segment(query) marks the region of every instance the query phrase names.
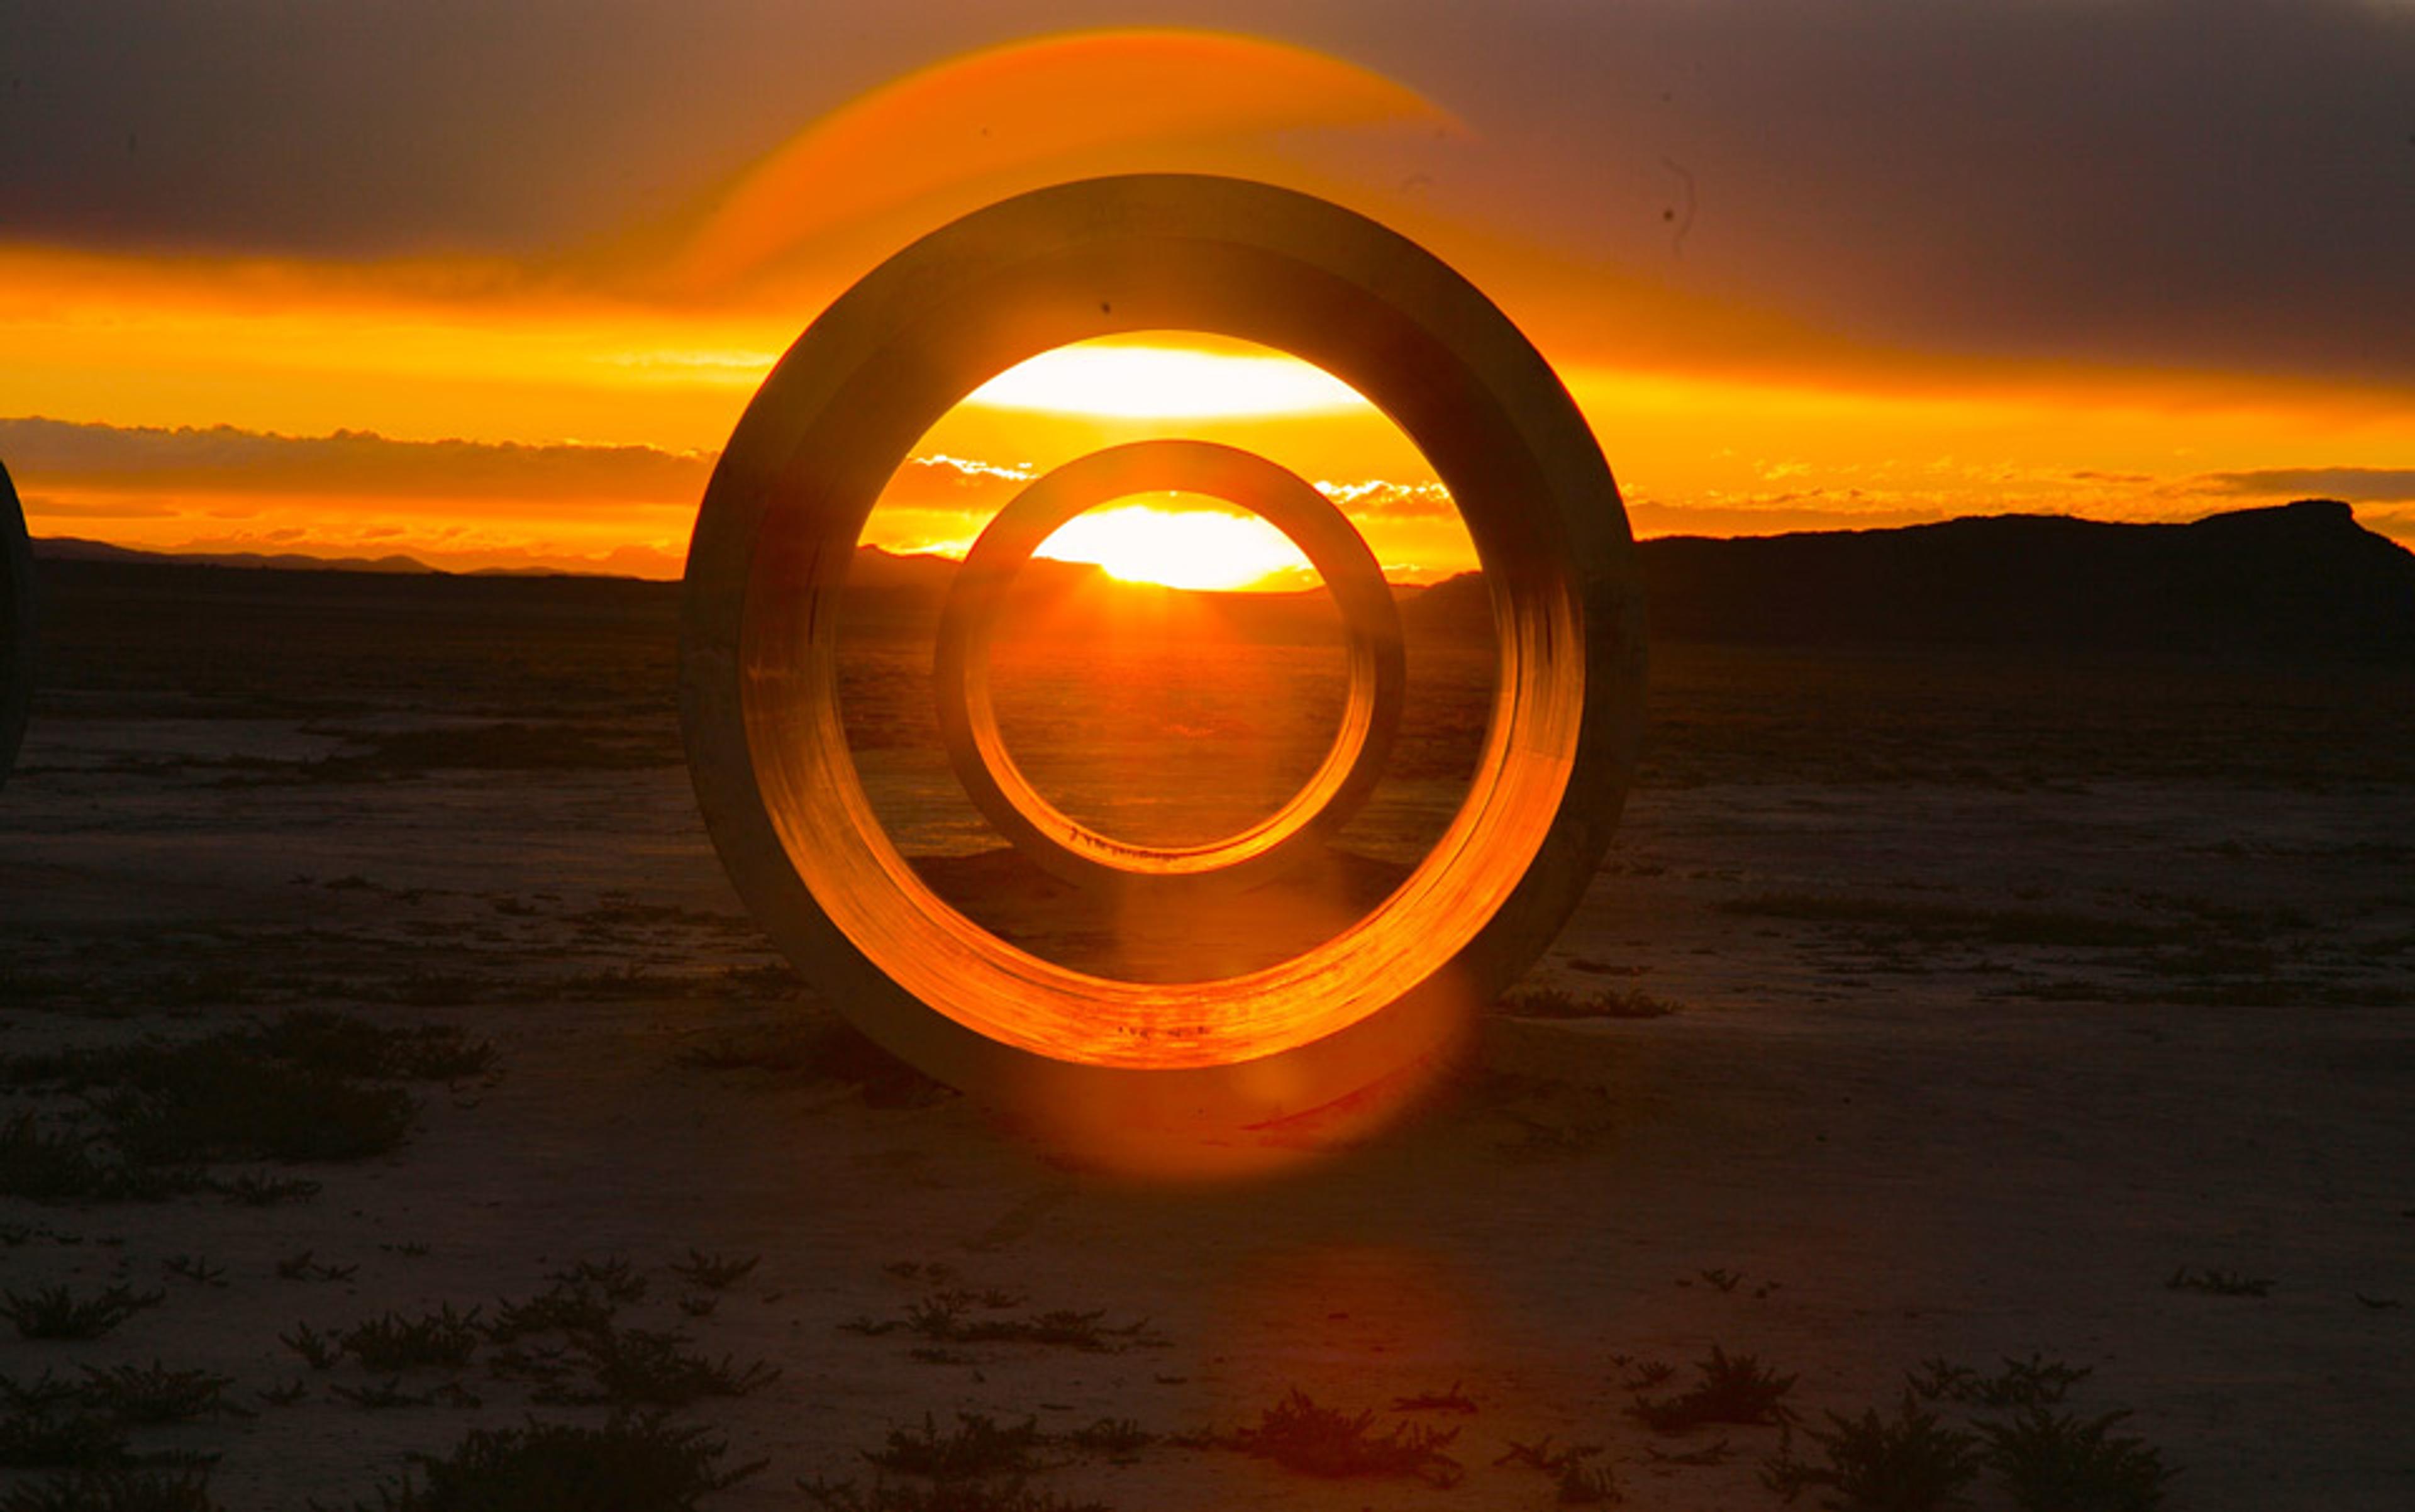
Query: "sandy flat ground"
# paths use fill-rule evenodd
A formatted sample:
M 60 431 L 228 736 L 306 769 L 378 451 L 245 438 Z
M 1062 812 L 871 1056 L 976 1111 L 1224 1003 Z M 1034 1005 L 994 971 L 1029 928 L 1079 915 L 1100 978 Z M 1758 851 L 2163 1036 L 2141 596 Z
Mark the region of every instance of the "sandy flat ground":
M 1516 1442 L 1597 1443 L 1635 1508 L 1778 1506 L 1755 1476 L 1779 1431 L 1742 1426 L 1658 1438 L 1624 1413 L 1643 1361 L 1676 1365 L 1673 1390 L 1715 1344 L 1799 1376 L 1790 1399 L 1808 1418 L 1890 1403 L 1921 1362 L 2045 1355 L 2093 1370 L 2072 1404 L 2112 1410 L 2181 1467 L 2174 1506 L 2402 1508 L 2415 1489 L 2415 789 L 2402 783 L 2084 772 L 2053 784 L 1700 770 L 1639 790 L 1605 873 L 1533 985 L 1640 990 L 1679 1010 L 1657 1019 L 1488 1019 L 1462 1074 L 1387 1134 L 1273 1178 L 1220 1188 L 1150 1187 L 1081 1172 L 1018 1143 L 957 1097 L 892 1095 L 783 1055 L 830 1019 L 781 976 L 720 874 L 677 767 L 299 775 L 294 765 L 354 748 L 382 714 L 290 717 L 69 699 L 49 705 L 0 803 L 0 925 L 8 1002 L 0 1055 L 201 1029 L 303 1005 L 472 1027 L 500 1051 L 493 1075 L 421 1088 L 418 1129 L 397 1154 L 306 1169 L 315 1200 L 251 1208 L 209 1197 L 52 1206 L 0 1197 L 7 1288 L 125 1280 L 168 1296 L 104 1339 L 71 1344 L 0 1339 L 0 1376 L 156 1359 L 223 1372 L 256 1415 L 142 1431 L 141 1447 L 222 1450 L 212 1489 L 230 1507 L 344 1504 L 474 1426 L 521 1422 L 529 1388 L 484 1368 L 409 1374 L 407 1387 L 456 1380 L 476 1400 L 368 1411 L 332 1394 L 380 1380 L 353 1364 L 309 1371 L 278 1334 L 532 1294 L 574 1261 L 624 1257 L 650 1283 L 626 1318 L 781 1373 L 759 1391 L 683 1410 L 768 1468 L 710 1505 L 805 1506 L 798 1477 L 858 1476 L 889 1430 L 969 1412 L 1065 1430 L 1112 1416 L 1161 1434 L 1245 1428 L 1295 1385 L 1322 1402 L 1453 1430 L 1463 1481 L 1315 1481 L 1235 1452 L 1154 1445 L 1128 1458 L 1066 1454 L 1043 1485 L 1118 1507 L 1545 1507 L 1551 1482 L 1498 1459 Z M 1001 1318 L 1074 1308 L 1147 1329 L 1102 1352 L 856 1331 L 949 1288 L 996 1292 Z M 692 1249 L 760 1261 L 699 1317 L 668 1267 Z M 2271 1280 L 2268 1295 L 2224 1296 L 2166 1285 L 2179 1266 Z M 1472 1414 L 1393 1413 L 1394 1400 L 1457 1387 Z M 277 1262 L 306 1250 L 345 1280 L 284 1280 Z M 165 1273 L 178 1254 L 225 1266 L 216 1287 Z M 272 1407 L 254 1393 L 300 1379 L 301 1400 Z M 1672 1463 L 1725 1440 L 1723 1463 Z

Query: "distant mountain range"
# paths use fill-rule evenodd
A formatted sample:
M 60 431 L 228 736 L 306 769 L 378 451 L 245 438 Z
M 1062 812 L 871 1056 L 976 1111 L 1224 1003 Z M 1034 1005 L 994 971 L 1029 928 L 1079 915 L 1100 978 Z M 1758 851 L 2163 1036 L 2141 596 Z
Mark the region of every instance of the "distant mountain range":
M 1741 644 L 1961 646 L 2042 651 L 2125 650 L 2255 654 L 2415 664 L 2415 554 L 2358 525 L 2348 503 L 2311 500 L 2214 516 L 2190 524 L 2111 524 L 2048 516 L 1988 516 L 1912 527 L 1724 539 L 1670 536 L 1639 544 L 1654 636 L 1672 640 Z M 1035 562 L 1017 591 L 1066 634 L 1092 633 L 1110 601 L 1147 593 L 1167 611 L 1157 622 L 1178 634 L 1216 627 L 1255 640 L 1329 636 L 1333 614 L 1324 594 L 1199 593 L 1118 583 L 1092 567 Z M 443 578 L 450 576 L 409 557 L 333 560 L 248 553 L 170 557 L 68 538 L 35 542 L 37 558 L 61 562 L 231 567 Z M 955 568 L 950 560 L 863 547 L 849 576 L 871 614 L 912 622 L 933 616 Z M 1459 636 L 1486 634 L 1490 610 L 1482 576 L 1471 573 L 1400 594 L 1411 635 Z M 675 593 L 677 586 L 628 583 L 629 591 Z M 572 576 L 518 571 L 476 576 Z
M 2310 500 L 2223 514 L 2187 524 L 2115 524 L 2048 516 L 1987 516 L 1903 528 L 1737 538 L 1663 537 L 1639 544 L 1653 636 L 1680 641 L 1772 646 L 1919 645 L 2038 651 L 2117 650 L 2249 654 L 2415 664 L 2415 553 L 2358 525 L 2348 503 Z M 1435 585 L 1405 606 L 1413 623 L 1432 631 L 1471 628 L 1489 613 L 1481 578 L 1468 574 Z
M 442 575 L 442 570 L 403 554 L 373 558 L 352 557 L 323 558 L 298 553 L 208 552 L 158 553 L 73 537 L 50 537 L 33 542 L 34 555 L 40 560 L 124 563 L 172 564 L 288 571 L 347 572 L 390 575 Z M 468 576 L 578 576 L 542 568 L 486 569 Z

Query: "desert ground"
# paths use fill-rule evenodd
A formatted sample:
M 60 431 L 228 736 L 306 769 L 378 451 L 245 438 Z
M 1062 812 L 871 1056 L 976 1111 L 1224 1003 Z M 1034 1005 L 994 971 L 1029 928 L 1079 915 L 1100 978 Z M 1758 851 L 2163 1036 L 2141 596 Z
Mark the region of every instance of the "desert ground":
M 1586 903 L 1530 981 L 1480 1024 L 1469 1060 L 1390 1130 L 1264 1178 L 1206 1186 L 1141 1183 L 1069 1163 L 855 1040 L 773 954 L 724 880 L 679 764 L 670 592 L 630 585 L 429 584 L 364 592 L 339 577 L 128 568 L 50 574 L 43 683 L 19 770 L 0 792 L 0 1276 L 21 1326 L 53 1286 L 133 1310 L 89 1339 L 35 1339 L 0 1321 L 1 1505 L 55 1505 L 35 1421 L 105 1420 L 84 1458 L 207 1458 L 208 1494 L 225 1507 L 378 1506 L 473 1433 L 650 1410 L 726 1447 L 706 1507 L 1519 1508 L 1611 1490 L 1634 1509 L 1780 1506 L 1768 1464 L 1822 1466 L 1840 1415 L 1930 1413 L 1941 1433 L 2013 1421 L 2023 1400 L 2114 1426 L 2172 1468 L 2166 1506 L 2399 1509 L 2415 1494 L 2415 680 L 2401 672 L 2137 658 L 1655 646 L 1650 743 L 1616 843 Z M 368 1096 L 357 1148 L 224 1132 L 202 1092 L 176 1123 L 173 1048 L 223 1033 L 253 1070 L 303 1025 L 366 1021 L 378 1054 L 314 1082 Z M 1783 1378 L 1792 1425 L 1672 1418 L 1715 1348 Z M 1277 1451 L 1291 1392 L 1368 1421 L 1364 1476 L 1325 1476 Z M 183 1407 L 41 1403 L 38 1387 L 158 1366 L 188 1385 Z M 935 1503 L 914 1451 L 995 1427 L 994 1468 Z M 1980 1475 L 1971 1505 L 2017 1505 L 1999 1475 Z

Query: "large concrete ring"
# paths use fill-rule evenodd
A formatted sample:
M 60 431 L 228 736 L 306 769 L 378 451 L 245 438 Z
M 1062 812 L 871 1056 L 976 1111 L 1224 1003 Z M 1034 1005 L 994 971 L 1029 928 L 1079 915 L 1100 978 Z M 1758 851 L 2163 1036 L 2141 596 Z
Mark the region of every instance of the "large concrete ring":
M 998 831 L 1042 869 L 1080 887 L 1122 891 L 1153 906 L 1176 906 L 1203 889 L 1238 890 L 1257 886 L 1318 852 L 1365 801 L 1381 777 L 1400 720 L 1406 680 L 1399 608 L 1372 552 L 1342 511 L 1297 473 L 1238 448 L 1192 440 L 1157 440 L 1107 448 L 1061 466 L 1021 490 L 982 530 L 954 577 L 939 623 L 934 675 L 937 712 L 950 759 L 968 794 Z M 1007 591 L 1025 561 L 1063 524 L 1096 505 L 1149 491 L 1189 492 L 1244 505 L 1286 533 L 1322 576 L 1343 617 L 1349 678 L 1347 700 L 1335 740 L 1307 783 L 1271 816 L 1223 840 L 1186 846 L 1151 846 L 1111 838 L 1075 821 L 1042 797 L 1014 763 L 998 726 L 988 677 L 992 638 Z
M 19 500 L 5 467 L 0 467 L 0 785 L 4 785 L 13 767 L 28 717 L 34 674 L 35 614 L 33 570 L 29 536 Z
M 682 715 L 693 778 L 707 826 L 739 892 L 818 993 L 893 1053 L 1089 1150 L 1274 1139 L 1266 1125 L 1372 1101 L 1451 1053 L 1467 1024 L 1547 950 L 1596 873 L 1622 807 L 1641 732 L 1643 608 L 1628 526 L 1607 465 L 1576 406 L 1540 354 L 1483 294 L 1417 244 L 1332 202 L 1255 183 L 1188 175 L 1143 175 L 1076 182 L 1014 197 L 939 228 L 877 267 L 818 317 L 776 367 L 741 419 L 709 482 L 691 543 L 682 604 Z M 1327 368 L 1384 411 L 1421 450 L 1458 506 L 1485 572 L 1498 651 L 1494 710 L 1466 799 L 1433 848 L 1393 893 L 1353 925 L 1301 955 L 1240 976 L 1181 984 L 1105 980 L 1042 960 L 983 930 L 922 883 L 877 822 L 838 712 L 836 657 L 844 583 L 866 518 L 908 451 L 935 421 L 997 371 L 1068 342 L 1147 329 L 1214 332 L 1275 347 Z

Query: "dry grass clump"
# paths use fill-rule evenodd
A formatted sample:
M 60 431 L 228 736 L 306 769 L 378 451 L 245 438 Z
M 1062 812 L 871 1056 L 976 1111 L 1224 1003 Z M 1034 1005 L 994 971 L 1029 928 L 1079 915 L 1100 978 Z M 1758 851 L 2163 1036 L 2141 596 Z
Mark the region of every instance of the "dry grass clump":
M 395 1083 L 454 1079 L 489 1070 L 495 1055 L 487 1042 L 470 1040 L 458 1028 L 383 1025 L 324 1010 L 293 1010 L 266 1026 L 227 1030 L 177 1043 L 150 1040 L 0 1060 L 0 1085 L 16 1090 L 74 1095 L 100 1117 L 98 1132 L 50 1130 L 31 1111 L 0 1127 L 0 1193 L 46 1202 L 153 1199 L 218 1185 L 232 1201 L 264 1205 L 315 1192 L 316 1186 L 252 1177 L 231 1184 L 213 1184 L 197 1167 L 217 1160 L 346 1160 L 382 1154 L 403 1142 L 417 1114 L 413 1100 Z
M 1554 1020 L 1610 1019 L 1644 1020 L 1672 1016 L 1681 1011 L 1679 1005 L 1634 988 L 1605 988 L 1582 994 L 1557 987 L 1522 989 L 1504 997 L 1498 1006 L 1501 1011 L 1513 1016 Z
M 1653 1399 L 1638 1394 L 1628 1413 L 1657 1432 L 1670 1435 L 1710 1424 L 1751 1426 L 1781 1424 L 1794 1415 L 1781 1401 L 1798 1378 L 1776 1375 L 1750 1355 L 1730 1356 L 1715 1344 L 1709 1356 L 1697 1364 L 1698 1381 L 1674 1398 Z
M 110 1467 L 16 1486 L 0 1499 L 0 1512 L 223 1512 L 222 1505 L 209 1494 L 207 1470 L 197 1467 L 175 1469 Z
M 1980 1424 L 1988 1462 L 2022 1512 L 2152 1512 L 2161 1505 L 2164 1487 L 2177 1472 L 2164 1464 L 2159 1451 L 2136 1436 L 2116 1434 L 2111 1430 L 2131 1415 L 2119 1409 L 2092 1418 L 2052 1413 L 2032 1405 L 2006 1423 Z
M 1996 1410 L 2056 1405 L 2094 1372 L 2091 1367 L 2075 1367 L 2032 1354 L 2027 1361 L 2003 1358 L 2002 1372 L 1986 1376 L 1974 1370 L 1939 1357 L 1927 1360 L 1919 1371 L 1907 1374 L 1907 1384 L 1923 1400 L 1946 1400 L 1962 1405 Z
M 1028 1316 L 1000 1316 L 1022 1304 L 1012 1294 L 950 1289 L 908 1304 L 902 1319 L 878 1320 L 861 1317 L 840 1325 L 847 1330 L 877 1338 L 904 1332 L 939 1344 L 1025 1343 L 1103 1353 L 1163 1344 L 1164 1339 L 1150 1328 L 1148 1318 L 1122 1324 L 1108 1324 L 1104 1310 L 1086 1311 L 1058 1309 Z
M 1492 1462 L 1497 1466 L 1513 1465 L 1536 1469 L 1553 1479 L 1555 1502 L 1565 1505 L 1611 1504 L 1625 1500 L 1613 1470 L 1607 1464 L 1594 1465 L 1587 1462 L 1603 1452 L 1601 1445 L 1581 1445 L 1555 1451 L 1549 1436 L 1532 1445 L 1511 1440 L 1509 1449 Z
M 390 1311 L 378 1318 L 365 1321 L 338 1335 L 338 1347 L 367 1369 L 380 1372 L 420 1368 L 456 1369 L 467 1363 L 484 1340 L 477 1307 L 459 1314 L 447 1303 L 437 1311 L 411 1319 Z
M 1441 1430 L 1412 1423 L 1397 1424 L 1382 1435 L 1372 1431 L 1373 1411 L 1353 1414 L 1321 1405 L 1295 1385 L 1282 1400 L 1262 1411 L 1258 1425 L 1211 1439 L 1212 1445 L 1271 1461 L 1296 1473 L 1325 1478 L 1410 1477 L 1439 1487 L 1455 1486 L 1463 1476 L 1463 1466 L 1443 1451 L 1457 1438 L 1458 1430 Z
M 761 1461 L 723 1469 L 728 1445 L 699 1427 L 671 1427 L 658 1415 L 619 1415 L 601 1427 L 532 1421 L 522 1429 L 472 1430 L 447 1455 L 414 1454 L 414 1471 L 379 1490 L 374 1512 L 693 1512 L 701 1497 L 741 1482 L 763 1469 Z M 356 1504 L 355 1512 L 370 1512 L 370 1504 Z
M 2221 1296 L 2261 1298 L 2268 1296 L 2275 1283 L 2272 1279 L 2249 1277 L 2243 1273 L 2215 1268 L 2197 1269 L 2184 1265 L 2176 1268 L 2166 1280 L 2167 1289 L 2195 1291 Z
M 13 1291 L 6 1292 L 0 1313 L 11 1322 L 22 1338 L 34 1340 L 82 1340 L 101 1337 L 139 1312 L 165 1302 L 165 1292 L 136 1293 L 122 1285 L 112 1285 L 89 1297 L 79 1297 L 67 1286 L 46 1287 L 22 1295 Z
M 1886 1418 L 1871 1408 L 1856 1419 L 1828 1413 L 1829 1428 L 1805 1430 L 1822 1456 L 1819 1463 L 1795 1457 L 1791 1445 L 1762 1466 L 1762 1483 L 1792 1503 L 1806 1490 L 1827 1490 L 1820 1505 L 1833 1512 L 1932 1512 L 1964 1504 L 1966 1489 L 1978 1477 L 1983 1461 L 1975 1436 L 1943 1427 L 1936 1415 L 1923 1411 L 1907 1389 L 1896 1414 Z
M 871 1486 L 860 1488 L 853 1480 L 798 1482 L 808 1500 L 827 1512 L 1107 1512 L 1097 1503 L 1072 1504 L 1027 1484 L 1027 1476 L 1051 1467 L 1040 1455 L 1052 1441 L 1031 1420 L 1004 1426 L 982 1415 L 960 1414 L 955 1428 L 942 1433 L 928 1414 L 919 1428 L 892 1429 L 880 1448 L 863 1451 L 863 1458 L 883 1473 Z M 1096 1444 L 1130 1442 L 1125 1426 L 1102 1422 L 1072 1437 L 1077 1444 L 1087 1436 Z M 903 1481 L 887 1478 L 891 1475 L 916 1477 Z
M 1822 1506 L 1843 1512 L 1927 1512 L 1966 1505 L 1968 1488 L 1987 1472 L 2020 1512 L 2155 1512 L 2175 1472 L 2144 1439 L 2115 1431 L 2131 1415 L 2123 1409 L 2088 1416 L 2053 1409 L 2092 1371 L 2032 1355 L 2027 1361 L 2004 1360 L 2004 1370 L 1991 1376 L 1942 1360 L 1931 1360 L 1911 1377 L 1893 1415 L 1868 1410 L 1857 1419 L 1828 1413 L 1828 1428 L 1805 1430 L 1821 1455 L 1817 1460 L 1799 1457 L 1791 1440 L 1762 1468 L 1762 1482 L 1791 1501 L 1807 1490 L 1823 1490 Z M 2009 1413 L 2009 1417 L 1969 1420 L 1969 1430 L 1946 1426 L 1922 1400 Z
M 956 1428 L 942 1435 L 927 1414 L 920 1429 L 892 1429 L 882 1448 L 862 1452 L 865 1460 L 880 1469 L 939 1480 L 959 1480 L 1026 1475 L 1044 1467 L 1033 1458 L 1043 1441 L 1034 1419 L 1002 1427 L 984 1415 L 960 1414 Z

